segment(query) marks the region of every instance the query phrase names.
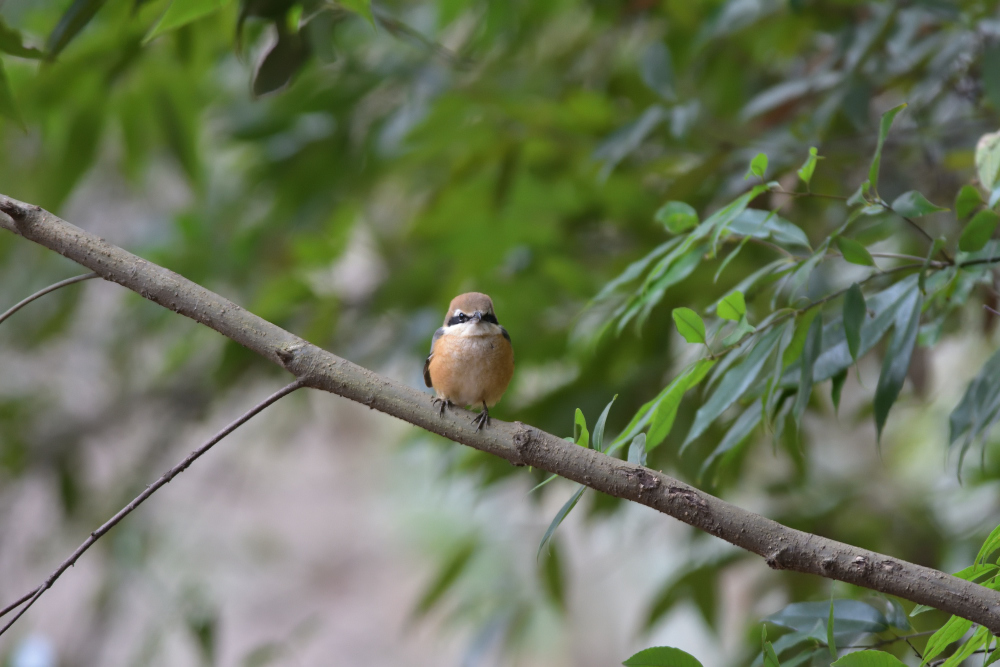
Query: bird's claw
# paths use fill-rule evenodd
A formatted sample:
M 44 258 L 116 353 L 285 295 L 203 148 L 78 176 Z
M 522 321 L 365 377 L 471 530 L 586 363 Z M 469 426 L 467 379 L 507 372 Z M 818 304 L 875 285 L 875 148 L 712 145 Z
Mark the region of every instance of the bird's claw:
M 484 408 L 474 419 L 473 417 L 472 423 L 477 425 L 476 431 L 479 431 L 483 429 L 483 427 L 489 425 L 490 419 L 488 409 Z
M 450 400 L 439 398 L 441 397 L 436 397 L 432 399 L 432 404 L 439 407 L 439 415 L 443 417 L 446 407 L 450 407 L 454 404 Z

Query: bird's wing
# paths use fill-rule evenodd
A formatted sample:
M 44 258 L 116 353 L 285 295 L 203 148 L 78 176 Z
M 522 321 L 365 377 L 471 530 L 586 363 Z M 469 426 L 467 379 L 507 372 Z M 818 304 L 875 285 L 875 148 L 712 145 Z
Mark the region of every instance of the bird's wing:
M 511 338 L 507 330 L 502 326 L 500 326 L 501 332 L 504 338 L 506 338 L 510 343 L 511 339 Z
M 444 335 L 444 329 L 443 327 L 436 330 L 432 338 L 430 354 L 426 358 L 423 370 L 423 375 L 426 387 L 433 387 L 429 369 L 430 361 L 433 356 L 435 344 L 440 337 Z

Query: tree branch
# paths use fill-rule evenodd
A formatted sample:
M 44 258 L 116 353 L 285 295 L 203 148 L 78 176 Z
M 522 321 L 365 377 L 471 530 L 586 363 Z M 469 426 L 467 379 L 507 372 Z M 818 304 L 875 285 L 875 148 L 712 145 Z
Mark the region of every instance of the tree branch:
M 16 304 L 6 311 L 0 314 L 0 324 L 19 310 L 33 301 L 51 292 L 72 284 L 98 277 L 97 273 L 92 272 L 90 273 L 81 275 L 66 279 L 53 284 L 29 296 Z
M 763 557 L 768 566 L 822 576 L 879 591 L 967 618 L 1000 635 L 1000 593 L 942 572 L 784 526 L 772 520 L 730 504 L 667 475 L 584 448 L 524 424 L 493 420 L 489 428 L 477 432 L 465 410 L 450 410 L 439 416 L 428 395 L 361 367 L 317 347 L 171 271 L 140 258 L 41 209 L 0 195 L 0 226 L 55 251 L 150 300 L 209 327 L 291 372 L 305 386 L 321 389 L 361 403 L 462 444 L 499 456 L 518 466 L 531 465 L 610 495 L 643 504 Z
M 0 617 L 24 604 L 20 610 L 0 631 L 1 636 L 40 598 L 42 594 L 98 540 L 160 488 L 169 482 L 220 441 L 254 416 L 278 400 L 304 386 L 302 380 L 295 380 L 256 405 L 222 430 L 206 443 L 194 451 L 163 475 L 90 535 L 75 551 L 58 566 L 43 583 L 0 612 Z

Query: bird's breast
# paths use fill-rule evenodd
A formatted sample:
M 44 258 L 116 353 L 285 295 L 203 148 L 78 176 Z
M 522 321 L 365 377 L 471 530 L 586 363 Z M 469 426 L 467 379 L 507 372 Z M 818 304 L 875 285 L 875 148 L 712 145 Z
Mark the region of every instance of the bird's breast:
M 495 404 L 505 391 L 513 375 L 514 361 L 511 343 L 499 333 L 494 335 L 445 335 L 436 341 L 429 367 L 432 383 L 439 396 L 461 405 Z

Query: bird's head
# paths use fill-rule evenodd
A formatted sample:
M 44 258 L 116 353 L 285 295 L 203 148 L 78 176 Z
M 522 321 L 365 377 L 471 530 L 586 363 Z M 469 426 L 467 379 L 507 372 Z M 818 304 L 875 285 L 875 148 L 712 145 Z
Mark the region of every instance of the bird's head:
M 472 324 L 475 328 L 481 328 L 484 323 L 496 327 L 498 323 L 492 301 L 488 295 L 476 292 L 470 292 L 459 295 L 452 300 L 444 321 L 444 327 Z

